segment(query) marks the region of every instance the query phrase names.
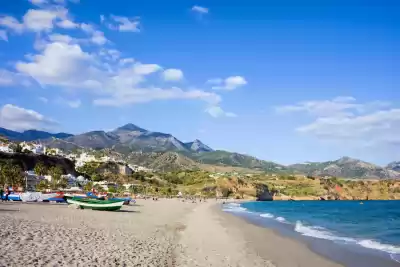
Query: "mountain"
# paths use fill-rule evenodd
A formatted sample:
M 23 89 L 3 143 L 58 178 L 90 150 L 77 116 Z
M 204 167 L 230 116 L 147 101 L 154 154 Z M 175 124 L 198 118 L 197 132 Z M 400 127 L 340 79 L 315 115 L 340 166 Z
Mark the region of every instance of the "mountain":
M 200 153 L 203 152 L 210 152 L 214 151 L 214 150 L 200 141 L 200 140 L 197 139 L 192 142 L 190 142 L 184 143 L 185 147 L 191 151 Z
M 233 166 L 260 170 L 270 172 L 280 172 L 289 170 L 285 166 L 277 164 L 273 162 L 261 160 L 254 157 L 237 153 L 228 152 L 228 151 L 217 150 L 205 153 L 196 153 L 189 156 L 193 159 L 205 164 L 210 164 L 222 166 Z
M 345 157 L 334 161 L 320 162 L 309 162 L 287 166 L 268 161 L 261 160 L 254 157 L 233 152 L 214 150 L 197 139 L 192 142 L 185 143 L 170 134 L 150 131 L 130 123 L 108 132 L 102 131 L 93 131 L 77 135 L 72 135 L 63 133 L 53 134 L 47 132 L 32 130 L 26 131 L 22 133 L 0 128 L 0 135 L 12 140 L 23 140 L 27 141 L 38 140 L 50 147 L 54 147 L 69 151 L 80 148 L 101 149 L 110 149 L 123 155 L 127 158 L 131 157 L 132 163 L 147 166 L 151 168 L 172 169 L 180 168 L 185 169 L 193 169 L 213 166 L 222 168 L 229 167 L 235 167 L 277 173 L 299 173 L 316 176 L 333 176 L 351 178 L 400 178 L 400 162 L 393 162 L 386 167 L 382 167 L 356 159 Z
M 400 161 L 394 161 L 396 162 L 392 162 L 388 164 L 386 168 L 390 170 L 391 170 L 395 171 L 400 172 Z
M 289 165 L 288 168 L 296 171 L 310 175 L 317 176 L 331 176 L 353 178 L 376 178 L 380 179 L 389 178 L 400 178 L 400 172 L 388 168 L 384 168 L 367 162 L 352 158 L 348 157 L 343 157 L 339 159 L 334 161 L 320 162 L 305 162 L 307 163 Z
M 19 132 L 10 130 L 4 128 L 0 128 L 0 135 L 4 136 L 10 140 L 17 141 L 33 141 L 41 139 L 47 139 L 52 137 L 59 138 L 66 138 L 72 136 L 71 134 L 63 133 L 55 133 L 55 134 L 43 131 L 35 130 L 28 130 L 23 132 Z

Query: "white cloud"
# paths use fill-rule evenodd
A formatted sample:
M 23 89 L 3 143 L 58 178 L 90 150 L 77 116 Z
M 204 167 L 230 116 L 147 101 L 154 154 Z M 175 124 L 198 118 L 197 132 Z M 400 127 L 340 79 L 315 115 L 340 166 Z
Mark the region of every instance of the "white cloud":
M 106 43 L 108 40 L 104 37 L 104 33 L 100 31 L 95 31 L 92 36 L 91 39 L 92 42 L 98 45 L 102 45 Z
M 364 103 L 360 103 L 351 97 L 337 97 L 332 100 L 316 101 L 307 101 L 292 105 L 283 106 L 276 108 L 278 112 L 282 113 L 304 112 L 314 117 L 315 121 L 299 127 L 295 130 L 304 134 L 310 134 L 324 140 L 335 140 L 337 141 L 350 140 L 355 144 L 365 145 L 367 143 L 376 145 L 388 142 L 400 141 L 400 108 L 389 108 L 389 103 L 381 101 L 376 101 Z
M 210 106 L 204 111 L 213 117 L 215 118 L 226 117 L 237 117 L 237 115 L 231 112 L 226 112 L 219 106 Z
M 218 103 L 221 101 L 220 97 L 216 94 L 199 90 L 195 90 L 185 91 L 180 88 L 174 87 L 169 89 L 157 88 L 136 88 L 133 90 L 121 92 L 117 94 L 110 98 L 105 98 L 95 99 L 94 102 L 95 105 L 104 106 L 115 106 L 117 107 L 137 103 L 145 103 L 157 100 L 171 100 L 176 99 L 185 100 L 201 100 L 211 104 Z
M 8 42 L 8 38 L 7 33 L 5 30 L 0 30 L 0 40 L 2 40 Z
M 6 27 L 19 33 L 23 31 L 24 27 L 25 26 L 21 23 L 15 18 L 11 16 L 1 16 L 0 19 L 0 26 Z
M 90 66 L 92 58 L 90 55 L 82 51 L 79 45 L 74 44 L 74 45 L 58 42 L 54 42 L 46 45 L 42 53 L 34 56 L 33 62 L 24 62 L 20 61 L 16 63 L 16 69 L 20 72 L 33 78 L 41 84 L 46 85 L 73 86 L 79 86 L 83 88 L 85 87 L 85 82 L 89 80 L 93 74 L 90 71 Z
M 161 68 L 159 65 L 155 64 L 146 64 L 138 63 L 134 65 L 133 70 L 135 74 L 142 75 L 147 75 L 155 72 L 161 69 Z
M 217 84 L 217 86 L 213 86 L 212 89 L 217 90 L 233 90 L 239 87 L 243 86 L 247 84 L 247 82 L 244 77 L 240 76 L 232 76 L 223 80 L 218 78 L 209 80 L 206 82 L 213 84 Z
M 194 5 L 191 10 L 195 12 L 197 12 L 201 14 L 205 14 L 209 13 L 209 9 L 208 8 L 195 5 Z
M 75 23 L 72 21 L 68 19 L 64 19 L 66 20 L 62 20 L 56 24 L 58 25 L 56 26 L 66 29 L 71 29 L 79 27 L 79 24 Z
M 16 18 L 9 16 L 4 16 L 0 17 L 0 25 L 21 34 L 25 30 L 34 31 L 32 32 L 51 31 L 54 27 L 54 23 L 58 20 L 67 20 L 67 16 L 68 10 L 63 7 L 58 7 L 54 10 L 34 9 L 29 9 L 22 18 L 22 22 L 19 22 Z
M 177 69 L 166 69 L 163 73 L 163 79 L 166 81 L 179 81 L 183 79 L 183 72 L 181 70 Z
M 53 23 L 56 18 L 65 18 L 68 11 L 67 10 L 63 8 L 59 8 L 59 9 L 53 11 L 47 10 L 38 10 L 30 9 L 23 17 L 23 23 L 26 28 L 30 30 L 38 32 L 41 31 L 47 31 L 52 30 L 54 26 Z
M 100 17 L 101 23 L 105 23 L 108 28 L 112 30 L 116 30 L 122 32 L 140 32 L 140 22 L 138 17 L 131 18 L 120 16 L 111 15 L 109 20 L 104 17 L 106 16 L 102 15 Z
M 48 103 L 49 100 L 45 97 L 38 97 L 38 100 L 44 103 Z
M 72 43 L 77 40 L 76 39 L 68 35 L 58 34 L 52 34 L 48 36 L 50 40 L 50 41 L 55 42 L 67 43 Z
M 81 23 L 80 26 L 83 31 L 89 33 L 93 33 L 95 30 L 94 26 L 90 24 L 85 23 Z
M 357 103 L 355 98 L 346 96 L 340 96 L 342 97 L 337 97 L 331 100 L 318 100 L 306 101 L 293 105 L 288 105 L 277 107 L 276 111 L 280 113 L 299 112 L 305 112 L 311 115 L 323 117 L 336 116 L 352 116 L 354 112 L 359 113 L 365 112 L 375 108 L 386 107 L 391 104 L 385 102 L 379 101 L 375 101 L 363 104 Z
M 22 131 L 31 129 L 46 130 L 51 130 L 59 124 L 57 122 L 35 111 L 23 108 L 10 104 L 6 104 L 1 108 L 0 113 L 0 126 L 8 129 L 18 131 Z

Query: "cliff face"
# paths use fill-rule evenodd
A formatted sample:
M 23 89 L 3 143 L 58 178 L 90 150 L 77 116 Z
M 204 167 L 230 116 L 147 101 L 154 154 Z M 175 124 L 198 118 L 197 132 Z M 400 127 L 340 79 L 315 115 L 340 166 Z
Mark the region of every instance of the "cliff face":
M 29 170 L 33 170 L 37 163 L 41 162 L 48 168 L 58 166 L 63 170 L 64 174 L 68 174 L 77 175 L 74 162 L 68 159 L 64 158 L 44 155 L 35 155 L 19 153 L 12 153 L 14 154 L 4 153 L 0 152 L 0 164 L 8 162 L 18 165 L 25 171 Z

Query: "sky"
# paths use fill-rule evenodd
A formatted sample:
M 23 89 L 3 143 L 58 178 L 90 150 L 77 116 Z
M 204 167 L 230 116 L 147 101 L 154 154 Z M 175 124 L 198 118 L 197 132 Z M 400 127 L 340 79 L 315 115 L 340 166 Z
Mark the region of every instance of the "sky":
M 352 0 L 342 1 L 287 0 L 273 1 L 269 0 L 145 1 L 116 0 L 112 1 L 78 0 L 0 0 L 0 127 L 18 131 L 33 129 L 77 134 L 93 130 L 111 130 L 130 122 L 148 130 L 169 133 L 183 141 L 199 139 L 212 148 L 238 152 L 285 164 L 300 162 L 334 160 L 345 155 L 383 165 L 400 159 L 400 16 L 400 3 L 393 1 Z

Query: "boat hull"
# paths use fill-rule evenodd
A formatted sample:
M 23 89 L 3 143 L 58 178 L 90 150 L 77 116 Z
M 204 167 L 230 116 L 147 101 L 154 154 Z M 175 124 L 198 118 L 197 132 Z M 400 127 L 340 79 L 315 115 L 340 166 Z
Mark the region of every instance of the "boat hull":
M 68 205 L 69 204 L 73 204 L 78 206 L 83 209 L 88 209 L 106 211 L 115 211 L 120 210 L 124 202 L 123 201 L 108 203 L 109 202 L 101 203 L 101 201 L 93 202 L 89 202 L 78 200 L 80 199 L 67 198 Z

